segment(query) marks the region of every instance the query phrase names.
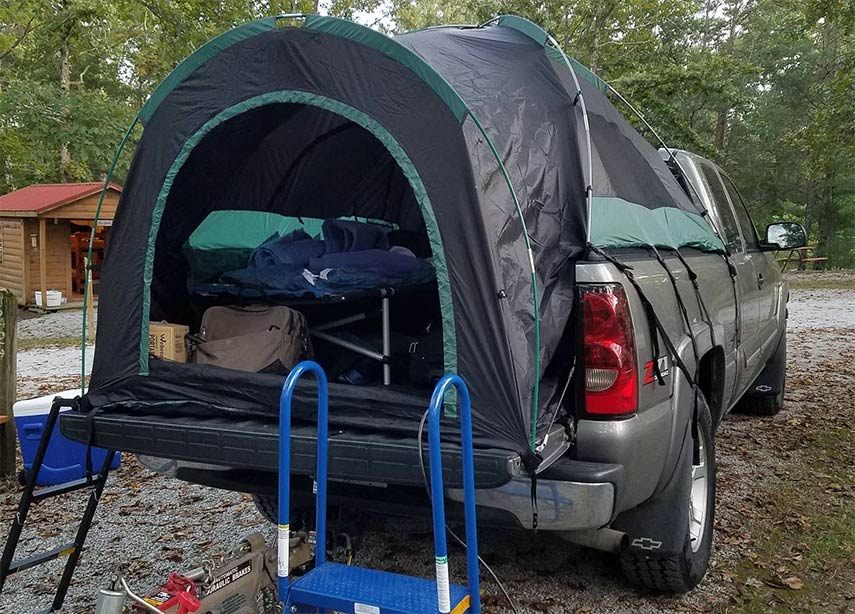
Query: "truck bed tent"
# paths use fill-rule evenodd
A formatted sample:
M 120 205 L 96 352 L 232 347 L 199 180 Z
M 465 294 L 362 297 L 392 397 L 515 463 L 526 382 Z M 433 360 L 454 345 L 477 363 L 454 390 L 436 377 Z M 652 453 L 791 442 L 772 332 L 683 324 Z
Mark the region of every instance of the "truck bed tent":
M 525 452 L 554 415 L 559 389 L 572 361 L 572 344 L 561 344 L 574 307 L 574 260 L 584 256 L 588 242 L 607 247 L 650 245 L 720 250 L 722 245 L 655 151 L 610 105 L 601 81 L 548 45 L 547 35 L 536 25 L 517 17 L 503 17 L 484 27 L 428 29 L 391 38 L 348 21 L 309 15 L 299 21 L 270 18 L 243 25 L 212 40 L 180 64 L 154 92 L 138 116 L 145 128 L 127 177 L 102 272 L 97 351 L 85 409 L 255 416 L 276 415 L 282 376 L 159 360 L 149 355 L 149 321 L 185 321 L 190 248 L 217 244 L 215 221 L 255 214 L 268 217 L 221 226 L 244 242 L 292 219 L 372 218 L 403 229 L 424 229 L 429 241 L 439 298 L 445 370 L 462 374 L 471 388 L 476 438 Z M 422 414 L 426 401 L 392 388 L 332 386 L 330 419 L 366 425 Z M 573 66 L 587 107 L 592 143 L 588 151 Z M 313 388 L 306 382 L 294 411 L 313 412 Z

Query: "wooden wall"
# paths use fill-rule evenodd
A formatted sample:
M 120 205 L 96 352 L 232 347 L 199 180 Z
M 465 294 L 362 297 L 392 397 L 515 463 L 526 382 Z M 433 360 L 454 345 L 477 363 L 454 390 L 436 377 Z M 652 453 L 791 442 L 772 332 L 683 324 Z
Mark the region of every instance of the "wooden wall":
M 25 267 L 24 228 L 24 220 L 19 218 L 0 218 L 0 237 L 2 237 L 2 259 L 0 263 L 0 287 L 5 287 L 15 294 L 20 305 L 26 303 Z
M 47 218 L 93 220 L 96 212 L 98 202 L 101 194 L 99 193 L 81 199 L 55 209 L 42 215 Z M 105 197 L 99 217 L 100 220 L 112 220 L 114 217 L 119 198 L 119 192 L 113 189 L 109 189 Z
M 3 241 L 3 259 L 0 263 L 0 287 L 6 287 L 16 295 L 20 304 L 34 304 L 36 291 L 41 289 L 39 247 L 40 238 L 39 217 L 0 217 L 0 231 Z M 71 245 L 70 240 L 71 220 L 93 220 L 101 194 L 94 194 L 44 213 L 46 237 L 46 289 L 60 290 L 69 301 L 72 288 Z M 109 189 L 104 199 L 99 218 L 106 221 L 114 218 L 120 195 L 116 189 Z M 36 248 L 31 244 L 33 234 L 36 238 Z
M 55 222 L 53 218 L 48 218 L 46 222 L 46 286 L 48 290 L 52 289 L 61 291 L 70 301 L 71 274 L 70 222 L 60 219 Z M 27 294 L 28 302 L 35 303 L 34 292 L 41 289 L 39 247 L 32 247 L 31 235 L 39 236 L 39 219 L 33 218 L 27 218 L 25 225 L 25 243 L 28 254 L 29 269 Z

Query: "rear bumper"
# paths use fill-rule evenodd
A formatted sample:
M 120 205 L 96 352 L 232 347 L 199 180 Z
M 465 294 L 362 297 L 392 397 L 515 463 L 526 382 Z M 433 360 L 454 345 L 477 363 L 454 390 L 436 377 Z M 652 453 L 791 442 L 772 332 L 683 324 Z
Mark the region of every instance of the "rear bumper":
M 571 531 L 600 528 L 609 524 L 614 516 L 616 495 L 622 487 L 624 472 L 623 466 L 615 464 L 595 463 L 561 459 L 539 475 L 536 483 L 537 497 L 538 529 L 549 531 Z M 521 528 L 533 528 L 532 480 L 527 476 L 518 476 L 502 487 L 476 490 L 476 503 L 481 506 L 504 511 L 513 516 Z M 463 501 L 463 490 L 449 488 L 447 495 L 452 500 Z
M 278 450 L 278 428 L 275 421 L 181 418 L 111 412 L 95 416 L 92 421 L 92 443 L 99 447 L 174 460 L 162 465 L 173 477 L 210 486 L 253 493 L 275 494 Z M 329 478 L 348 487 L 331 490 L 331 502 L 336 503 L 335 491 L 347 491 L 347 500 L 383 504 L 377 510 L 405 514 L 409 503 L 413 513 L 431 508 L 418 496 L 424 491 L 415 439 L 364 433 L 346 433 L 331 431 L 329 451 Z M 561 459 L 537 476 L 538 529 L 550 531 L 570 531 L 604 527 L 614 518 L 616 496 L 623 487 L 624 469 L 622 465 Z M 481 448 L 474 453 L 479 517 L 488 520 L 487 524 L 532 528 L 531 479 L 522 473 L 518 453 L 506 450 Z M 313 428 L 296 426 L 292 432 L 292 472 L 299 477 L 314 474 L 316 436 Z M 463 501 L 460 448 L 443 444 L 443 476 L 450 502 Z M 60 418 L 61 433 L 72 440 L 87 442 L 89 428 L 84 414 L 70 411 Z

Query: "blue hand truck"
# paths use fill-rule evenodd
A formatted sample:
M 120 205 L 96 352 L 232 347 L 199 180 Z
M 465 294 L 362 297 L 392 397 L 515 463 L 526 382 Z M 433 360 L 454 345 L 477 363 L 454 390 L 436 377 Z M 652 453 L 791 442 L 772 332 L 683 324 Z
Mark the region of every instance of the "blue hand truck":
M 459 375 L 445 375 L 435 387 L 428 411 L 429 439 L 429 458 L 436 565 L 436 581 L 335 563 L 326 561 L 327 456 L 328 440 L 328 383 L 323 369 L 316 362 L 304 361 L 295 366 L 284 383 L 280 399 L 278 557 L 278 598 L 285 606 L 285 613 L 324 612 L 333 611 L 351 614 L 480 614 L 480 607 L 471 408 L 468 389 Z M 316 483 L 316 537 L 315 566 L 311 571 L 293 581 L 289 580 L 289 525 L 291 405 L 294 388 L 301 377 L 310 372 L 316 376 L 318 392 L 318 425 Z M 468 586 L 451 585 L 449 581 L 440 438 L 440 414 L 446 392 L 453 385 L 458 391 L 462 437 L 464 495 Z

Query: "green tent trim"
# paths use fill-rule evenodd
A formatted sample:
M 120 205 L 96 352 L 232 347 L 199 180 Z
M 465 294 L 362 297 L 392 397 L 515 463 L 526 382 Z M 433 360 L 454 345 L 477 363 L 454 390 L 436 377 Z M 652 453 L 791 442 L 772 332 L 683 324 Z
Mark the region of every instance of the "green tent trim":
M 495 21 L 498 26 L 508 27 L 518 30 L 531 38 L 544 47 L 548 56 L 562 66 L 566 66 L 564 54 L 558 49 L 549 44 L 549 35 L 541 26 L 527 19 L 514 15 L 503 15 Z M 608 84 L 585 66 L 570 56 L 566 56 L 578 76 L 586 80 L 603 93 L 607 92 Z
M 640 248 L 653 247 L 669 249 L 688 247 L 708 252 L 725 253 L 724 245 L 706 220 L 701 215 L 669 207 L 653 209 L 617 197 L 601 196 L 594 196 L 591 233 L 591 242 L 595 247 L 617 249 L 636 247 Z
M 152 280 L 156 240 L 166 202 L 176 177 L 192 152 L 205 136 L 222 123 L 245 112 L 264 105 L 276 103 L 291 103 L 311 105 L 340 115 L 366 129 L 381 141 L 396 161 L 410 184 L 422 212 L 433 254 L 433 262 L 437 277 L 442 318 L 444 353 L 444 365 L 447 372 L 453 373 L 457 372 L 457 344 L 451 287 L 446 260 L 439 229 L 430 200 L 423 183 L 411 160 L 391 134 L 378 122 L 366 114 L 342 102 L 323 96 L 302 91 L 285 90 L 274 92 L 269 92 L 243 101 L 218 113 L 189 138 L 170 167 L 155 203 L 148 240 L 144 270 L 139 366 L 140 375 L 149 374 L 149 328 Z
M 203 45 L 174 68 L 158 86 L 143 106 L 139 113 L 139 117 L 144 124 L 151 118 L 163 100 L 183 81 L 194 71 L 208 60 L 227 48 L 250 37 L 275 29 L 278 17 L 269 17 L 244 24 L 234 28 L 212 39 Z
M 470 111 L 468 106 L 454 88 L 431 66 L 416 54 L 389 36 L 347 20 L 319 15 L 307 15 L 304 27 L 311 30 L 339 36 L 371 47 L 411 70 L 442 99 L 460 123 Z

